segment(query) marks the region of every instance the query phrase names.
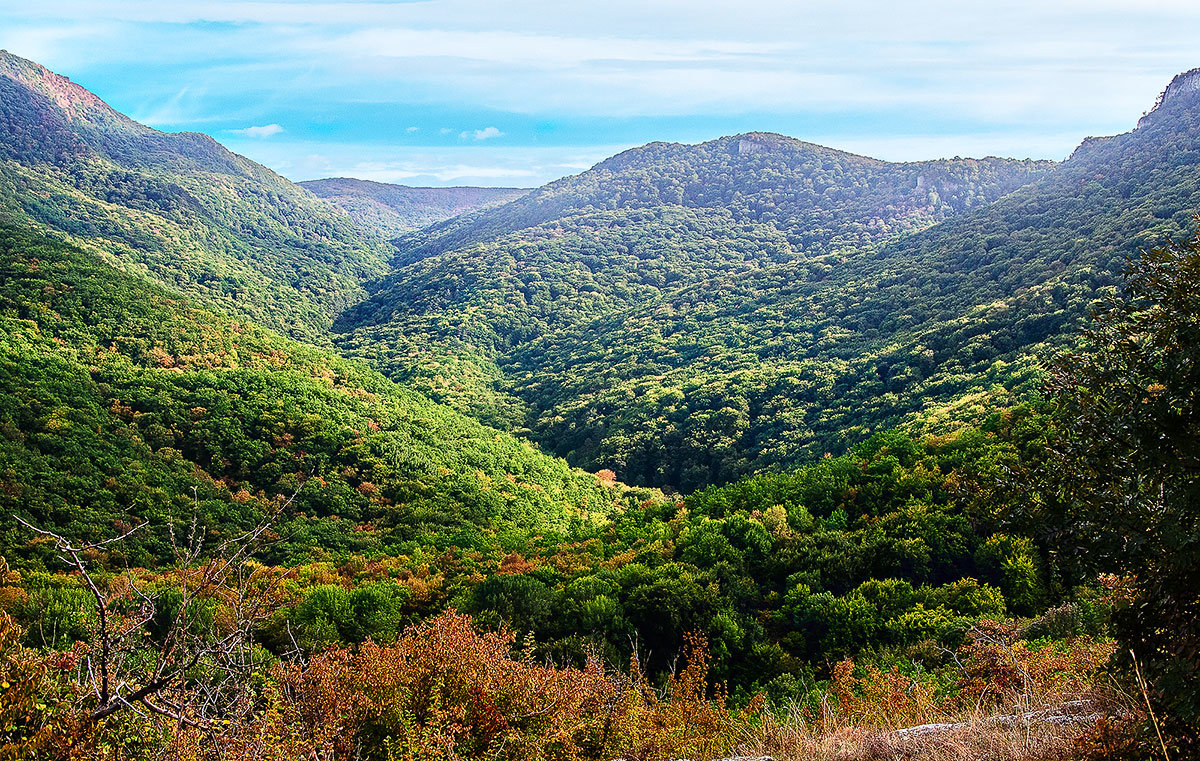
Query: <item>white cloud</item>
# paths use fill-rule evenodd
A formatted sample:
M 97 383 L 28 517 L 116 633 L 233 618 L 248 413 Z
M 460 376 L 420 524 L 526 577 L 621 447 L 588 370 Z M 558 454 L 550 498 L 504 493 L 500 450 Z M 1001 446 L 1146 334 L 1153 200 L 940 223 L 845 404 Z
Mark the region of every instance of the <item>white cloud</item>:
M 471 138 L 477 141 L 481 141 L 500 137 L 506 134 L 493 126 L 489 126 L 485 128 L 468 131 L 463 131 L 460 135 L 461 139 Z
M 1064 157 L 1084 135 L 1129 129 L 1173 74 L 1200 63 L 1193 36 L 1200 9 L 1194 0 L 1019 0 L 990 4 L 880 0 L 610 0 L 598 5 L 553 0 L 398 2 L 391 0 L 196 0 L 151 3 L 144 0 L 0 0 L 0 46 L 52 66 L 153 127 L 214 130 L 244 152 L 271 152 L 290 175 L 316 172 L 319 163 L 282 150 L 295 142 L 278 124 L 321 123 L 326 137 L 305 150 L 333 157 L 322 173 L 352 173 L 362 160 L 426 137 L 446 136 L 459 145 L 421 148 L 429 157 L 363 171 L 415 175 L 422 182 L 499 180 L 522 165 L 502 159 L 532 144 L 560 143 L 558 158 L 538 162 L 534 181 L 583 167 L 597 142 L 699 139 L 749 129 L 776 130 L 890 159 L 985 153 Z M 464 125 L 502 124 L 511 135 L 500 141 L 498 127 L 463 130 Z M 563 158 L 569 149 L 589 153 L 578 161 Z M 488 158 L 452 154 L 454 150 L 488 153 Z
M 784 52 L 795 47 L 791 42 L 749 42 L 715 39 L 627 38 L 602 35 L 592 37 L 526 33 L 500 30 L 476 31 L 396 27 L 365 29 L 313 41 L 323 52 L 341 56 L 390 58 L 394 59 L 445 58 L 477 61 L 549 69 L 595 62 L 688 62 L 717 60 Z
M 285 131 L 281 125 L 274 123 L 260 126 L 251 126 L 246 128 L 231 130 L 233 133 L 256 139 L 265 139 L 279 134 Z
M 632 146 L 627 144 L 561 147 L 500 146 L 486 142 L 428 146 L 361 144 L 353 143 L 333 145 L 293 139 L 285 135 L 276 140 L 230 143 L 231 148 L 297 181 L 333 177 L 352 177 L 369 180 L 418 185 L 538 186 L 568 174 L 574 174 Z

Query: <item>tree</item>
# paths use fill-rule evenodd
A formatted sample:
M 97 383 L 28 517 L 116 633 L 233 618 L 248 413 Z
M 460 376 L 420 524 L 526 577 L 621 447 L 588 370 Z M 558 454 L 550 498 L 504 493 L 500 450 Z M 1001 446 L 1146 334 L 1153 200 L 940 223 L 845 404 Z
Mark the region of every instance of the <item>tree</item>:
M 1059 548 L 1082 568 L 1124 575 L 1132 584 L 1130 604 L 1117 613 L 1118 637 L 1144 666 L 1158 710 L 1179 747 L 1200 750 L 1200 452 L 1200 238 L 1147 251 L 1128 265 L 1125 294 L 1096 312 L 1081 351 L 1060 356 L 1053 367 L 1053 382 L 1063 429 L 1050 470 L 1051 502 L 1058 504 L 1064 531 Z
M 167 527 L 176 562 L 173 571 L 161 585 L 151 584 L 133 571 L 107 579 L 88 565 L 107 547 L 118 546 L 149 524 L 143 522 L 103 541 L 83 545 L 15 516 L 17 522 L 52 543 L 61 560 L 76 572 L 94 601 L 95 630 L 82 657 L 82 672 L 94 700 L 88 719 L 95 723 L 121 711 L 145 712 L 196 728 L 212 728 L 216 721 L 245 716 L 253 707 L 249 692 L 261 655 L 255 651 L 254 630 L 272 614 L 274 582 L 279 576 L 246 562 L 267 538 L 272 522 L 290 506 L 292 499 L 280 499 L 273 510 L 250 530 L 228 538 L 209 551 L 204 547 L 204 530 L 194 512 L 185 538 L 177 538 L 175 521 L 169 517 Z

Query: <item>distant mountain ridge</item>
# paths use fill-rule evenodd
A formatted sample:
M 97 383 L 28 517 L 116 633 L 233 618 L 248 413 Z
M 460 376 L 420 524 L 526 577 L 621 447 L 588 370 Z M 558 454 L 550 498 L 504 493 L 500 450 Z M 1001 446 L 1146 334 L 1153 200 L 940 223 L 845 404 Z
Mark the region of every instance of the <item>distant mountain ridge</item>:
M 331 178 L 299 182 L 300 186 L 340 207 L 361 226 L 378 230 L 388 237 L 395 237 L 467 212 L 504 203 L 527 193 L 529 189 L 457 186 L 449 187 L 418 187 L 348 178 Z
M 731 136 L 693 145 L 658 142 L 621 152 L 583 173 L 552 182 L 500 207 L 446 221 L 410 239 L 400 238 L 398 264 L 403 265 L 428 254 L 523 230 L 574 213 L 671 205 L 697 209 L 728 209 L 740 223 L 769 223 L 793 234 L 792 244 L 813 253 L 841 245 L 859 245 L 928 225 L 1002 196 L 1046 170 L 1053 162 L 994 158 L 890 163 L 770 133 L 757 132 Z M 849 178 L 853 181 L 839 187 L 834 183 Z
M 749 133 L 693 145 L 654 143 L 621 153 L 576 176 L 564 178 L 500 206 L 468 213 L 397 239 L 393 273 L 370 286 L 372 296 L 341 315 L 335 324 L 342 349 L 375 362 L 382 370 L 495 425 L 522 427 L 528 410 L 525 400 L 499 390 L 508 387 L 493 359 L 539 337 L 641 306 L 716 277 L 733 280 L 767 266 L 800 264 L 864 249 L 994 200 L 1048 170 L 1052 162 L 960 159 L 894 164 L 767 133 Z

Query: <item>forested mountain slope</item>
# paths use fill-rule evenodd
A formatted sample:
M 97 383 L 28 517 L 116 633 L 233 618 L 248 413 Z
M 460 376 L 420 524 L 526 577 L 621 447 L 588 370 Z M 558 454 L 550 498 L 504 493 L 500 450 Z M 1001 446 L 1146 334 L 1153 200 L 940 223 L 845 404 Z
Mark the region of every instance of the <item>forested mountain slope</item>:
M 30 61 L 0 51 L 0 208 L 95 251 L 126 271 L 146 274 L 166 285 L 296 337 L 321 341 L 333 316 L 363 296 L 361 282 L 384 273 L 390 248 L 379 236 L 363 234 L 344 213 L 261 166 L 227 151 L 208 136 L 192 133 L 167 134 L 150 129 L 114 111 L 90 92 Z
M 619 491 L 507 434 L 498 433 L 329 352 L 300 344 L 244 321 L 225 318 L 142 279 L 117 270 L 85 250 L 6 223 L 0 227 L 0 516 L 0 555 L 12 558 L 51 550 L 32 544 L 10 517 L 16 514 L 84 541 L 148 519 L 154 527 L 129 543 L 132 564 L 169 560 L 163 527 L 171 516 L 186 525 L 197 510 L 201 524 L 217 537 L 244 528 L 295 495 L 277 530 L 276 560 L 351 549 L 397 551 L 418 546 L 493 546 L 514 531 L 569 535 L 573 528 L 611 514 Z
M 348 178 L 331 178 L 297 183 L 317 196 L 329 201 L 342 209 L 361 226 L 369 230 L 377 230 L 389 237 L 395 237 L 476 209 L 501 204 L 526 194 L 529 189 L 513 188 L 458 187 L 416 187 Z
M 1050 162 L 1018 161 L 997 158 L 940 160 L 895 164 L 864 157 L 770 133 L 747 133 L 699 144 L 653 143 L 618 154 L 584 173 L 559 180 L 498 208 L 455 219 L 400 241 L 398 261 L 405 262 L 472 243 L 478 243 L 578 215 L 597 212 L 668 207 L 725 212 L 739 225 L 768 225 L 783 232 L 797 253 L 812 255 L 861 246 L 932 223 L 990 201 L 1027 182 L 1050 166 Z
M 634 482 L 692 485 L 731 478 L 743 471 L 840 450 L 873 432 L 921 412 L 927 425 L 949 404 L 951 416 L 963 416 L 984 392 L 1033 388 L 1035 361 L 1072 329 L 1091 301 L 1115 280 L 1127 257 L 1142 248 L 1188 234 L 1200 204 L 1200 184 L 1195 167 L 1200 148 L 1200 101 L 1190 96 L 1165 104 L 1132 133 L 1088 141 L 1047 176 L 986 208 L 884 246 L 876 252 L 813 262 L 808 270 L 780 265 L 734 281 L 713 279 L 663 300 L 536 341 L 511 352 L 503 365 L 524 398 L 535 402 L 534 436 L 583 463 L 603 463 Z
M 1194 93 L 1179 90 L 1128 134 L 1085 141 L 1066 162 L 1052 168 L 995 161 L 889 165 L 780 139 L 743 135 L 694 148 L 729 171 L 703 171 L 679 159 L 688 147 L 655 145 L 620 157 L 512 203 L 432 227 L 426 240 L 401 239 L 400 269 L 336 323 L 345 348 L 490 421 L 526 425 L 536 440 L 579 465 L 614 468 L 622 479 L 689 490 L 761 468 L 838 450 L 915 413 L 969 417 L 979 397 L 1021 387 L 1035 377 L 1035 357 L 1060 337 L 1118 272 L 1127 253 L 1183 233 L 1198 205 L 1196 159 L 1200 154 L 1200 106 Z M 779 172 L 787 160 L 802 160 L 793 176 Z M 489 396 L 466 384 L 472 376 L 479 385 L 493 384 Z
M 529 397 L 496 393 L 501 374 L 492 361 L 533 340 L 645 305 L 709 281 L 732 283 L 762 269 L 781 265 L 804 272 L 824 255 L 867 247 L 991 201 L 1047 170 L 1047 162 L 960 159 L 894 165 L 774 135 L 754 133 L 692 146 L 659 143 L 626 152 L 579 176 L 566 178 L 500 207 L 465 215 L 398 239 L 397 271 L 379 283 L 372 297 L 342 315 L 334 329 L 347 333 L 338 343 L 343 349 L 372 359 L 388 374 L 419 384 L 424 391 L 498 425 L 523 426 Z M 652 360 L 646 371 L 661 372 L 667 367 Z

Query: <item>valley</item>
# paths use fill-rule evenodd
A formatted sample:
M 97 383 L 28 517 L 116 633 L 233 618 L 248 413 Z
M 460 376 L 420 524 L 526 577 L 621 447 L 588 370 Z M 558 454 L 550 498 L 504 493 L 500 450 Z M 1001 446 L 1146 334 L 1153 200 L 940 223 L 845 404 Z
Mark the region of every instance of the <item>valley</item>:
M 87 90 L 29 60 L 0 52 L 0 690 L 0 758 L 716 759 L 751 750 L 784 758 L 914 758 L 903 728 L 941 723 L 967 736 L 956 759 L 1021 744 L 1017 759 L 1114 758 L 1148 749 L 1182 759 L 1196 745 L 1196 522 L 1200 242 L 1200 95 L 1194 71 L 1180 74 L 1133 130 L 1084 141 L 1062 162 L 984 157 L 889 163 L 766 132 L 637 147 L 539 188 L 411 187 L 343 178 L 295 183 L 197 133 L 160 132 L 122 115 Z M 1018 717 L 1063 716 L 1044 736 L 1003 734 Z

